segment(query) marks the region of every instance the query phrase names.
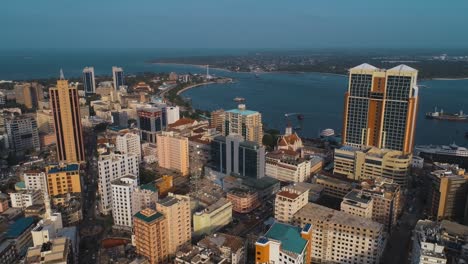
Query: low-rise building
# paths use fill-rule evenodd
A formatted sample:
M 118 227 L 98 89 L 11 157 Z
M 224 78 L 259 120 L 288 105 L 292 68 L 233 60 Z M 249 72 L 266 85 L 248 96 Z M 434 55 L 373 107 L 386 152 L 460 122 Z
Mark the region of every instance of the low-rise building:
M 15 208 L 20 208 L 25 209 L 25 208 L 35 204 L 40 204 L 43 202 L 42 197 L 42 192 L 38 190 L 29 190 L 25 191 L 21 191 L 14 193 L 10 193 L 10 198 L 12 207 Z
M 220 200 L 202 210 L 196 212 L 193 216 L 193 232 L 194 236 L 200 236 L 206 234 L 210 234 L 218 230 L 232 221 L 232 203 L 228 200 L 222 197 Z
M 312 229 L 310 224 L 306 224 L 302 229 L 298 227 L 282 223 L 274 223 L 266 233 L 256 241 L 255 246 L 256 251 L 255 258 L 255 264 L 268 263 L 279 263 L 302 264 L 310 263 L 312 236 Z
M 246 243 L 244 239 L 240 237 L 222 233 L 214 233 L 213 235 L 207 236 L 203 239 L 197 243 L 197 246 L 202 248 L 211 250 L 214 254 L 222 258 L 227 260 L 227 263 L 238 264 L 242 264 L 246 263 L 246 254 L 247 256 L 246 247 Z
M 353 189 L 353 184 L 349 181 L 328 175 L 322 174 L 319 174 L 315 175 L 312 181 L 313 183 L 318 184 L 324 187 L 323 195 L 327 196 L 340 199 L 342 198 Z
M 27 254 L 26 259 L 27 263 L 36 264 L 64 264 L 75 263 L 74 253 L 71 241 L 67 238 L 63 237 L 59 237 L 37 246 L 29 248 Z
M 24 256 L 27 252 L 28 248 L 33 245 L 31 231 L 33 229 L 35 222 L 34 218 L 30 217 L 21 218 L 16 221 L 10 226 L 5 235 L 6 238 L 11 240 L 14 244 L 17 253 L 20 257 Z
M 299 157 L 299 153 L 297 153 L 291 150 L 276 150 L 278 151 L 271 152 L 266 155 L 265 162 L 266 165 L 265 172 L 266 175 L 284 182 L 303 182 L 309 180 L 311 173 L 311 161 Z
M 230 201 L 231 201 L 233 208 L 232 206 L 233 211 L 240 213 L 249 213 L 261 205 L 260 201 L 258 198 L 258 193 L 254 191 L 247 189 L 238 189 L 234 188 L 234 189 L 229 190 L 226 195 L 226 198 Z
M 444 252 L 444 246 L 438 243 L 437 234 L 438 225 L 431 221 L 419 220 L 415 227 L 412 240 L 413 241 L 412 250 L 412 264 L 424 264 L 439 263 L 443 264 L 447 263 L 447 258 Z
M 37 170 L 28 170 L 23 173 L 23 176 L 25 184 L 27 190 L 39 190 L 43 193 L 48 191 L 47 189 L 46 176 L 44 172 Z
M 400 151 L 381 149 L 374 147 L 364 148 L 360 148 L 348 146 L 344 146 L 338 149 L 335 149 L 334 160 L 334 174 L 340 175 L 348 178 L 348 179 L 360 181 L 367 179 L 374 179 L 382 177 L 393 180 L 396 183 L 405 186 L 408 178 L 412 160 L 412 154 L 405 154 Z

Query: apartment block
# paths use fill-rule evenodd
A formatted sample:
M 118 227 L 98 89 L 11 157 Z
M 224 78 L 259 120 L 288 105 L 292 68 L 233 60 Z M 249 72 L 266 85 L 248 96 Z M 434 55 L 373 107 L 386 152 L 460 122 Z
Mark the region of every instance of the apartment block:
M 262 145 L 263 132 L 262 117 L 260 113 L 256 111 L 247 110 L 245 104 L 240 104 L 237 109 L 225 111 L 224 123 L 222 127 L 222 131 L 223 135 L 227 136 L 233 134 L 239 135 L 243 137 L 247 141 L 252 141 Z
M 305 183 L 297 183 L 284 187 L 276 194 L 275 200 L 274 211 L 275 215 L 274 216 L 277 221 L 285 223 L 289 223 L 292 219 L 295 213 L 308 203 L 309 194 L 309 190 L 312 188 L 311 184 Z
M 179 136 L 171 132 L 162 132 L 157 135 L 157 155 L 159 166 L 163 168 L 168 169 L 174 170 L 180 173 L 184 176 L 187 176 L 189 173 L 189 155 L 188 138 Z
M 311 258 L 313 263 L 379 263 L 384 249 L 385 239 L 383 225 L 369 219 L 334 210 L 317 204 L 308 203 L 294 215 L 292 223 L 303 227 L 310 223 L 312 231 Z
M 136 248 L 136 253 L 147 258 L 150 264 L 157 264 L 168 263 L 168 240 L 167 238 L 168 234 L 167 221 L 164 216 L 164 215 L 154 210 L 147 208 L 134 215 L 133 220 L 134 243 Z
M 141 154 L 142 156 L 140 137 L 138 134 L 132 133 L 128 133 L 122 134 L 117 136 L 115 146 L 117 151 L 118 151 L 122 154 L 133 154 L 138 156 L 138 160 L 141 161 Z
M 206 234 L 210 234 L 218 230 L 232 221 L 232 203 L 225 198 L 222 198 L 213 204 L 200 211 L 195 212 L 193 216 L 193 232 L 194 236 L 200 236 Z
M 75 163 L 71 163 L 69 164 L 61 164 L 54 166 L 50 166 L 46 167 L 46 176 L 47 180 L 48 192 L 49 196 L 55 196 L 67 194 L 77 193 L 81 193 L 81 188 L 80 171 L 80 165 Z
M 122 177 L 111 181 L 112 199 L 112 214 L 114 222 L 114 226 L 120 228 L 131 228 L 133 220 L 132 204 L 133 192 L 137 185 L 138 179 L 133 175 L 126 175 Z

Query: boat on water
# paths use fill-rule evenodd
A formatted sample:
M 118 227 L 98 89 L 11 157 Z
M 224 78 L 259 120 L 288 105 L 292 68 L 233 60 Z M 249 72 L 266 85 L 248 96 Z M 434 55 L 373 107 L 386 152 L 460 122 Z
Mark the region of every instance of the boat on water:
M 446 163 L 457 164 L 464 168 L 468 168 L 468 149 L 464 147 L 460 147 L 454 143 L 450 145 L 426 145 L 416 146 L 414 150 L 415 155 L 417 155 L 425 159 L 435 162 L 441 162 Z
M 464 114 L 465 113 L 461 110 L 457 113 L 445 113 L 442 108 L 440 111 L 437 111 L 437 108 L 435 108 L 435 111 L 426 113 L 426 118 L 429 119 L 441 120 L 454 121 L 468 121 L 468 115 Z
M 320 137 L 328 137 L 333 136 L 335 135 L 335 131 L 333 129 L 329 128 L 325 129 L 320 132 Z
M 235 97 L 233 100 L 236 102 L 240 103 L 245 102 L 245 98 L 241 97 Z

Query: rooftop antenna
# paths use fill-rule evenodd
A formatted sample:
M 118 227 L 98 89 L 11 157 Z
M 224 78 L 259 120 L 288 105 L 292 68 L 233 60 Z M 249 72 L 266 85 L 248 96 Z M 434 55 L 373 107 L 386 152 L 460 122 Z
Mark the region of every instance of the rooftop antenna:
M 60 80 L 65 80 L 63 70 L 61 67 L 60 72 Z

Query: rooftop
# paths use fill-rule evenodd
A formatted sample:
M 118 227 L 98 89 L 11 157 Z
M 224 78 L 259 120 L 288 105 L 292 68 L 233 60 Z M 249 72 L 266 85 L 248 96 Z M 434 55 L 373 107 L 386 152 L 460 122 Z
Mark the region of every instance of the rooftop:
M 140 186 L 140 189 L 144 190 L 148 190 L 154 192 L 158 192 L 158 188 L 156 186 L 155 182 L 151 182 Z
M 350 200 L 354 202 L 367 204 L 371 202 L 372 201 L 372 197 L 360 191 L 356 190 L 352 190 L 343 198 L 346 200 Z
M 136 185 L 137 179 L 137 177 L 129 174 L 122 177 L 116 179 L 112 181 L 111 182 L 112 185 L 129 186 Z
M 21 218 L 12 224 L 7 231 L 6 236 L 6 237 L 11 238 L 17 238 L 31 226 L 34 225 L 34 218 L 32 217 L 23 217 L 25 218 Z
M 337 224 L 339 225 L 365 229 L 372 230 L 376 232 L 380 232 L 383 228 L 382 224 L 373 221 L 369 219 L 349 214 L 345 212 L 339 211 L 329 208 L 313 203 L 308 203 L 295 214 L 293 217 L 310 219 L 315 220 L 322 221 L 326 223 Z
M 265 235 L 266 238 L 276 240 L 281 242 L 281 248 L 287 251 L 292 252 L 297 254 L 301 254 L 304 250 L 307 244 L 307 240 L 303 239 L 301 236 L 301 228 L 286 224 L 276 222 L 270 228 Z
M 242 115 L 246 116 L 256 114 L 260 112 L 251 110 L 244 109 L 246 110 L 240 109 L 232 109 L 225 112 L 236 114 Z
M 230 248 L 234 253 L 244 246 L 244 240 L 240 237 L 222 233 L 217 233 L 206 237 L 200 241 L 199 240 L 198 245 L 207 248 L 211 248 L 215 247 L 217 248 L 226 247 Z
M 79 164 L 67 164 L 63 166 L 57 165 L 59 166 L 54 166 L 48 167 L 48 173 L 54 173 L 65 172 L 78 171 L 79 169 Z
M 150 223 L 162 217 L 164 217 L 163 214 L 160 213 L 154 210 L 150 209 L 147 208 L 135 214 L 134 217 L 138 218 L 139 219 L 148 223 Z

